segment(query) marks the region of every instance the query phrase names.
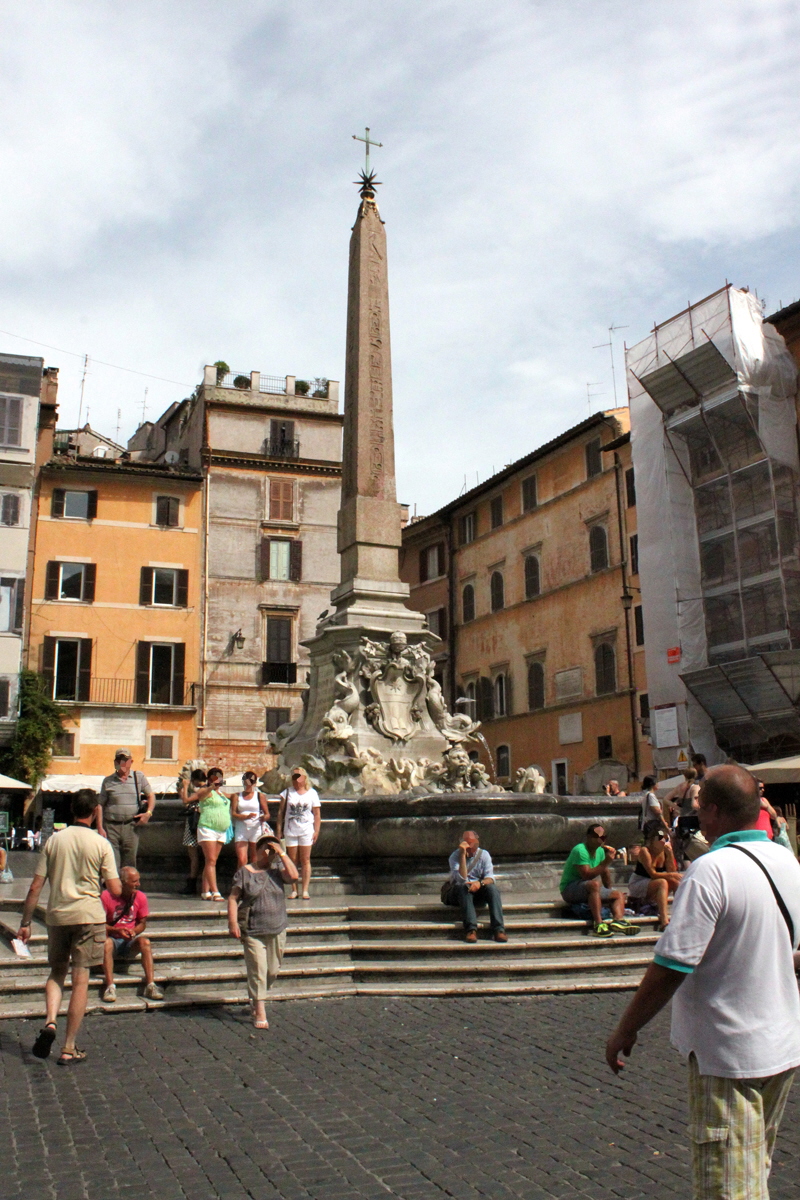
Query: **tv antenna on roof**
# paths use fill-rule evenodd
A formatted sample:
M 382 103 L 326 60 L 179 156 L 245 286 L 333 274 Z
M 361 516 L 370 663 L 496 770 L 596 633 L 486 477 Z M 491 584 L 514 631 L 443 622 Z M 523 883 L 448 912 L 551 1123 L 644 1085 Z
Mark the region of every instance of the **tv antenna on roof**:
M 609 337 L 609 341 L 595 346 L 592 348 L 609 348 L 611 360 L 612 381 L 613 387 L 615 407 L 617 407 L 617 391 L 615 369 L 613 349 L 613 332 L 629 327 L 625 326 L 618 326 L 613 323 L 608 327 Z

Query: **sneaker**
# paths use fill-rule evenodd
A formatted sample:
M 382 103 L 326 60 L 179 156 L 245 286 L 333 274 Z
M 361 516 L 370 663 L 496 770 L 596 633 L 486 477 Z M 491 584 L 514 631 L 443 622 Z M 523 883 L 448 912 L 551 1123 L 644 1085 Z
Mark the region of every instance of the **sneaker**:
M 112 1003 L 116 1001 L 117 997 L 116 985 L 113 983 L 106 987 L 101 994 L 101 1001 L 107 1003 Z
M 608 938 L 613 936 L 612 930 L 607 922 L 602 921 L 594 926 L 592 931 L 593 935 L 602 938 Z
M 164 999 L 164 993 L 154 982 L 146 985 L 144 992 L 145 998 L 158 1001 Z
M 634 936 L 640 932 L 639 926 L 635 925 L 631 922 L 623 918 L 618 919 L 614 918 L 608 924 L 611 930 L 615 933 L 621 933 L 628 936 Z

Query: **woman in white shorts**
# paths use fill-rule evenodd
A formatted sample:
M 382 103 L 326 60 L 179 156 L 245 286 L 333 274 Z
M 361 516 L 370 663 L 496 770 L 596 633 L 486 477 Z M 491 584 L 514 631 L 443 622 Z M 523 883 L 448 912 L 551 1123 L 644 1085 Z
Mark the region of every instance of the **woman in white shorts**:
M 251 770 L 243 774 L 243 791 L 233 796 L 231 803 L 231 817 L 234 823 L 235 850 L 238 868 L 255 861 L 257 841 L 264 835 L 274 833 L 268 821 L 269 817 L 267 799 L 257 788 L 257 774 Z
M 230 800 L 216 789 L 223 785 L 224 775 L 221 769 L 213 768 L 207 772 L 207 785 L 198 789 L 194 797 L 199 804 L 199 815 L 197 833 L 197 840 L 202 850 L 204 858 L 201 899 L 220 902 L 224 899 L 217 888 L 216 866 L 220 851 L 227 840 L 230 823 Z
M 310 899 L 308 890 L 311 874 L 311 849 L 319 835 L 321 816 L 320 799 L 315 789 L 310 787 L 305 770 L 299 766 L 291 771 L 291 786 L 282 793 L 278 819 L 278 837 L 284 837 L 288 855 L 293 863 L 300 865 L 303 899 Z M 297 899 L 296 883 L 288 899 Z

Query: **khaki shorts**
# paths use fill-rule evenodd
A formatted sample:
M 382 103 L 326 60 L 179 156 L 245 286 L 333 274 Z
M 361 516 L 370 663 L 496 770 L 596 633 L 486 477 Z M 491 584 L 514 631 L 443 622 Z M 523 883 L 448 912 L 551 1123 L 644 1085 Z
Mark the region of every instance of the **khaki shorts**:
M 51 926 L 48 927 L 48 963 L 52 970 L 65 969 L 69 967 L 89 969 L 102 963 L 106 936 L 106 923 Z

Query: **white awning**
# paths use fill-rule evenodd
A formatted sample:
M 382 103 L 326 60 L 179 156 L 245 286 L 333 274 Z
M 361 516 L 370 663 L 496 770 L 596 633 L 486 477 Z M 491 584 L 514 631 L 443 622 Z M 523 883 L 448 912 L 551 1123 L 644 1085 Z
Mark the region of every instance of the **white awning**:
M 760 779 L 765 783 L 800 783 L 800 756 L 791 756 L 782 759 L 778 759 L 752 765 L 742 764 L 751 774 Z
M 0 774 L 0 790 L 18 789 L 31 790 L 30 785 L 2 774 Z
M 73 793 L 86 788 L 98 791 L 105 776 L 97 775 L 71 774 L 47 775 L 40 783 L 40 791 L 45 792 Z M 176 794 L 177 780 L 177 775 L 164 777 L 147 776 L 156 795 L 169 795 Z

